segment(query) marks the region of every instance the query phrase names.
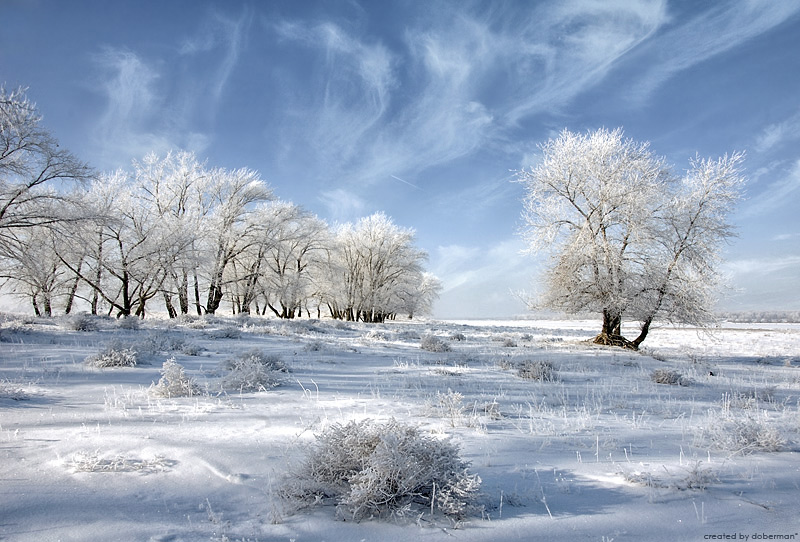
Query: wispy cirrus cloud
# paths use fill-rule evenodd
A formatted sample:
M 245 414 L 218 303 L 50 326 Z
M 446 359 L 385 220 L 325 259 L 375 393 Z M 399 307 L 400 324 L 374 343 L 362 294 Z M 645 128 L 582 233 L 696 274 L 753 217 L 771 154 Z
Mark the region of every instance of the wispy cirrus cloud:
M 729 2 L 709 3 L 705 11 L 681 24 L 670 26 L 642 45 L 637 52 L 635 60 L 644 62 L 647 67 L 637 83 L 631 89 L 631 96 L 638 101 L 645 101 L 651 93 L 677 73 L 692 67 L 713 57 L 737 47 L 751 39 L 768 31 L 797 15 L 800 10 L 800 4 L 793 2 L 774 2 L 759 0 L 736 0 Z
M 176 55 L 172 57 L 166 55 L 156 60 L 149 59 L 143 55 L 126 49 L 107 47 L 94 55 L 95 64 L 99 71 L 99 87 L 106 100 L 106 108 L 96 124 L 94 145 L 98 150 L 100 167 L 107 168 L 125 167 L 131 158 L 138 158 L 151 151 L 162 153 L 174 148 L 182 148 L 201 153 L 210 145 L 213 136 L 210 128 L 223 97 L 224 92 L 245 45 L 251 14 L 246 8 L 238 19 L 227 18 L 219 13 L 211 13 L 206 20 L 206 26 L 195 35 L 182 41 L 175 49 Z M 216 69 L 190 70 L 187 64 L 200 59 Z
M 316 54 L 313 99 L 302 103 L 302 117 L 310 119 L 303 133 L 292 127 L 300 140 L 311 141 L 327 170 L 355 187 L 390 181 L 392 175 L 415 177 L 428 168 L 444 164 L 490 146 L 499 146 L 506 130 L 525 117 L 563 106 L 580 93 L 598 83 L 618 59 L 655 32 L 666 19 L 663 0 L 643 0 L 639 2 L 601 3 L 573 2 L 550 11 L 544 8 L 510 10 L 452 4 L 418 17 L 401 35 L 402 50 L 365 37 L 360 29 L 347 29 L 330 21 L 311 23 L 288 21 L 268 24 L 284 42 L 300 43 Z
M 248 32 L 253 19 L 252 10 L 245 6 L 238 18 L 229 17 L 220 12 L 210 12 L 202 28 L 194 35 L 183 39 L 178 48 L 180 56 L 208 58 L 209 55 L 213 55 L 212 65 L 216 64 L 216 69 L 209 70 L 210 76 L 200 85 L 210 91 L 206 96 L 214 103 L 219 102 L 246 44 Z
M 132 157 L 141 155 L 152 150 L 159 151 L 169 147 L 170 143 L 160 134 L 152 129 L 157 110 L 163 106 L 155 87 L 160 75 L 136 53 L 121 49 L 105 48 L 95 56 L 95 61 L 104 74 L 99 88 L 106 98 L 106 107 L 94 130 L 94 145 L 99 148 L 99 166 L 106 168 L 124 167 Z M 125 157 L 124 163 L 119 163 L 119 157 Z
M 795 207 L 800 199 L 800 158 L 793 163 L 789 169 L 779 173 L 772 171 L 768 175 L 774 178 L 769 180 L 768 187 L 749 200 L 744 211 L 744 216 L 757 216 L 770 213 L 777 209 L 788 207 Z
M 800 138 L 800 110 L 793 115 L 780 122 L 768 125 L 759 134 L 756 139 L 754 147 L 757 152 L 763 153 L 774 149 L 788 142 L 792 142 Z
M 443 286 L 440 299 L 437 303 L 437 314 L 447 317 L 462 314 L 473 314 L 478 310 L 487 317 L 525 312 L 525 305 L 518 295 L 529 286 L 532 275 L 530 261 L 520 257 L 522 242 L 518 239 L 512 238 L 490 246 L 468 246 L 456 244 L 438 247 L 431 257 L 432 272 L 441 279 Z
M 284 21 L 269 25 L 282 40 L 299 44 L 318 53 L 309 78 L 311 87 L 305 89 L 306 99 L 297 105 L 290 123 L 294 125 L 297 118 L 304 119 L 299 127 L 292 126 L 299 139 L 308 140 L 323 160 L 323 167 L 338 172 L 362 154 L 360 150 L 370 144 L 364 139 L 379 125 L 391 100 L 391 89 L 395 85 L 394 56 L 382 43 L 371 43 L 348 33 L 341 27 L 331 22 L 324 22 L 310 25 L 299 22 Z

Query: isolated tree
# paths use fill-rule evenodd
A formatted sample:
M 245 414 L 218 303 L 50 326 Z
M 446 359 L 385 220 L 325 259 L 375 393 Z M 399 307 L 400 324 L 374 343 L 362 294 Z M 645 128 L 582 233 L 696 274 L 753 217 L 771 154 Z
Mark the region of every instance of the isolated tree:
M 713 295 L 721 281 L 717 270 L 720 258 L 720 246 L 735 234 L 727 218 L 740 196 L 740 189 L 744 182 L 740 170 L 743 154 L 736 153 L 715 160 L 696 158 L 690 161 L 690 168 L 662 207 L 654 211 L 652 224 L 654 244 L 652 248 L 659 256 L 647 260 L 644 273 L 632 304 L 631 315 L 641 323 L 641 332 L 632 342 L 637 348 L 645 338 L 654 319 L 658 318 L 673 322 L 689 323 L 702 326 L 712 321 Z
M 717 276 L 715 265 L 721 243 L 733 234 L 726 220 L 742 182 L 738 167 L 743 157 L 738 154 L 715 161 L 694 160 L 684 179 L 675 178 L 663 160 L 651 152 L 648 144 L 625 139 L 621 130 L 599 130 L 583 135 L 567 131 L 541 145 L 542 159 L 537 167 L 521 172 L 518 177 L 528 191 L 523 201 L 524 235 L 531 250 L 550 248 L 553 259 L 544 276 L 545 290 L 537 305 L 570 313 L 597 312 L 604 318 L 596 343 L 637 347 L 644 340 L 654 319 L 702 324 L 708 322 Z M 640 321 L 642 333 L 632 342 L 620 335 L 624 316 Z

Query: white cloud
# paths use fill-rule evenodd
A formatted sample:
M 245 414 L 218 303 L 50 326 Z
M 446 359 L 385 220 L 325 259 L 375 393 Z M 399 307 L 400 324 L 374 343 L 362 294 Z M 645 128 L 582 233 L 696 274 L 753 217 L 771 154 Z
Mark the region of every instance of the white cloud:
M 170 143 L 164 137 L 152 131 L 151 126 L 157 110 L 162 104 L 154 87 L 159 78 L 158 72 L 133 52 L 117 49 L 107 48 L 95 57 L 96 62 L 108 76 L 101 84 L 101 89 L 107 100 L 106 109 L 98 121 L 94 134 L 94 145 L 99 148 L 99 166 L 109 168 L 126 167 L 131 158 L 141 156 L 150 151 L 160 152 L 169 149 Z
M 436 315 L 440 317 L 475 317 L 508 316 L 525 312 L 525 305 L 518 297 L 517 293 L 527 288 L 534 277 L 530 258 L 521 255 L 522 242 L 515 237 L 490 246 L 471 246 L 457 245 L 439 246 L 431 257 L 431 271 L 442 281 L 443 290 L 435 308 Z
M 709 8 L 701 15 L 686 23 L 671 28 L 655 36 L 640 48 L 637 54 L 650 58 L 649 68 L 632 90 L 633 97 L 638 100 L 646 100 L 652 92 L 675 74 L 698 64 L 714 56 L 732 49 L 782 23 L 800 11 L 800 5 L 796 2 L 775 2 L 755 0 L 740 0 L 729 3 L 708 3 Z
M 800 256 L 796 255 L 784 256 L 786 257 L 776 258 L 742 259 L 726 262 L 723 267 L 726 271 L 735 275 L 743 275 L 758 274 L 762 280 L 767 275 L 793 268 L 800 268 Z
M 328 214 L 334 222 L 344 223 L 353 221 L 365 215 L 366 205 L 364 200 L 352 192 L 341 188 L 337 188 L 331 190 L 322 192 L 319 197 L 328 210 Z
M 800 138 L 800 111 L 781 122 L 769 125 L 757 136 L 755 144 L 755 150 L 759 152 L 766 152 L 775 148 L 786 142 L 790 142 Z
M 749 200 L 744 211 L 744 216 L 757 216 L 770 213 L 777 209 L 790 206 L 796 208 L 800 198 L 800 159 L 798 159 L 789 170 L 785 173 L 777 180 L 772 181 L 761 193 Z
M 784 234 L 778 234 L 773 236 L 772 240 L 777 241 L 789 241 L 794 240 L 800 238 L 800 233 L 786 233 Z

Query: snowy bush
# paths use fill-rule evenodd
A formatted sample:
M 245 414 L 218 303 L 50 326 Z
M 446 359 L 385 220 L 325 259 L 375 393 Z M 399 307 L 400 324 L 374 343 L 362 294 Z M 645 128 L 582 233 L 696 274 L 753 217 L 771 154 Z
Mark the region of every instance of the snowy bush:
M 706 444 L 718 449 L 725 450 L 745 455 L 759 451 L 768 452 L 778 451 L 785 446 L 786 441 L 779 431 L 764 413 L 753 412 L 739 413 L 724 408 L 719 411 L 711 411 L 705 424 L 699 426 L 696 435 L 699 444 Z
M 211 331 L 208 334 L 209 338 L 216 339 L 239 339 L 241 336 L 241 329 L 237 327 L 233 326 L 227 326 L 222 328 Z
M 448 441 L 439 440 L 421 433 L 418 429 L 393 420 L 385 423 L 366 420 L 345 425 L 336 424 L 321 433 L 297 476 L 285 483 L 281 490 L 283 497 L 312 504 L 333 498 L 338 505 L 338 512 L 343 518 L 358 520 L 376 517 L 399 516 L 412 512 L 437 511 L 452 517 L 461 517 L 469 512 L 480 486 L 480 477 L 468 472 L 468 464 L 459 458 L 458 449 Z
M 548 361 L 534 361 L 526 360 L 517 368 L 517 375 L 522 378 L 525 379 L 541 381 L 554 381 L 558 379 L 553 364 Z
M 676 371 L 667 369 L 656 369 L 651 373 L 650 378 L 652 382 L 659 384 L 673 385 L 686 386 L 690 385 L 691 381 L 680 373 Z
M 222 366 L 227 371 L 222 380 L 223 388 L 246 392 L 265 391 L 279 385 L 282 381 L 281 373 L 287 373 L 287 368 L 278 355 L 267 355 L 260 350 L 256 349 L 244 353 L 237 357 L 227 361 Z
M 140 329 L 140 319 L 136 317 L 127 316 L 118 319 L 117 324 L 120 329 L 131 330 L 136 330 Z
M 84 332 L 97 331 L 98 327 L 97 318 L 91 315 L 84 313 L 68 317 L 65 322 L 65 326 L 69 329 L 75 331 L 82 331 Z
M 180 350 L 184 355 L 191 356 L 199 356 L 205 349 L 201 346 L 191 343 L 184 343 Z
M 437 336 L 431 334 L 427 334 L 421 338 L 420 344 L 420 348 L 427 351 L 440 353 L 443 352 L 447 352 L 451 351 L 451 345 Z
M 407 341 L 420 340 L 420 336 L 418 332 L 411 330 L 406 330 L 398 333 L 398 339 L 400 340 Z
M 30 399 L 30 395 L 19 385 L 7 380 L 0 381 L 0 400 L 5 399 L 16 401 L 24 401 Z
M 134 367 L 139 363 L 138 352 L 130 346 L 124 346 L 116 343 L 109 346 L 99 353 L 89 356 L 84 360 L 87 365 L 91 367 L 98 368 L 128 367 Z
M 194 380 L 186 375 L 184 367 L 177 363 L 173 357 L 164 362 L 161 372 L 161 377 L 158 383 L 154 383 L 149 390 L 151 394 L 160 397 L 172 397 L 193 396 L 198 395 L 202 392 Z
M 325 351 L 326 347 L 324 343 L 320 341 L 313 341 L 304 345 L 303 350 L 307 352 L 320 352 Z
M 184 339 L 167 331 L 162 330 L 149 333 L 137 343 L 137 348 L 141 353 L 149 355 L 156 355 L 162 352 L 178 351 L 182 349 L 185 343 Z

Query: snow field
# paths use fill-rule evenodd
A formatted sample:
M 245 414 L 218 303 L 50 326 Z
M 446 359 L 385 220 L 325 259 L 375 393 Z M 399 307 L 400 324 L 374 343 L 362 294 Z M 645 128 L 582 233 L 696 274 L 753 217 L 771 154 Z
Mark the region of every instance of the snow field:
M 208 317 L 176 321 L 146 320 L 137 327 L 98 317 L 88 331 L 73 330 L 65 319 L 33 319 L 6 315 L 0 327 L 0 538 L 11 540 L 207 540 L 312 541 L 441 539 L 484 540 L 698 540 L 721 533 L 797 535 L 795 496 L 800 485 L 797 449 L 800 427 L 800 326 L 729 324 L 708 335 L 672 326 L 653 330 L 642 353 L 588 345 L 598 323 L 574 321 L 397 322 L 367 325 L 330 321 Z M 367 419 L 408 423 L 433 436 L 450 437 L 481 482 L 480 513 L 461 521 L 427 513 L 358 523 L 340 521 L 330 505 L 303 510 L 278 497 L 279 489 L 302 462 L 319 433 L 334 424 Z M 232 361 L 256 350 L 286 366 L 278 384 L 253 393 L 223 387 Z M 188 397 L 164 397 L 151 393 L 165 362 L 173 357 L 201 392 Z M 111 346 L 136 349 L 138 362 L 134 367 L 96 368 L 83 361 Z M 435 336 L 450 350 L 432 351 L 421 348 L 424 337 Z M 657 382 L 656 371 L 674 371 L 682 385 Z M 550 366 L 550 377 L 538 379 L 524 368 Z

